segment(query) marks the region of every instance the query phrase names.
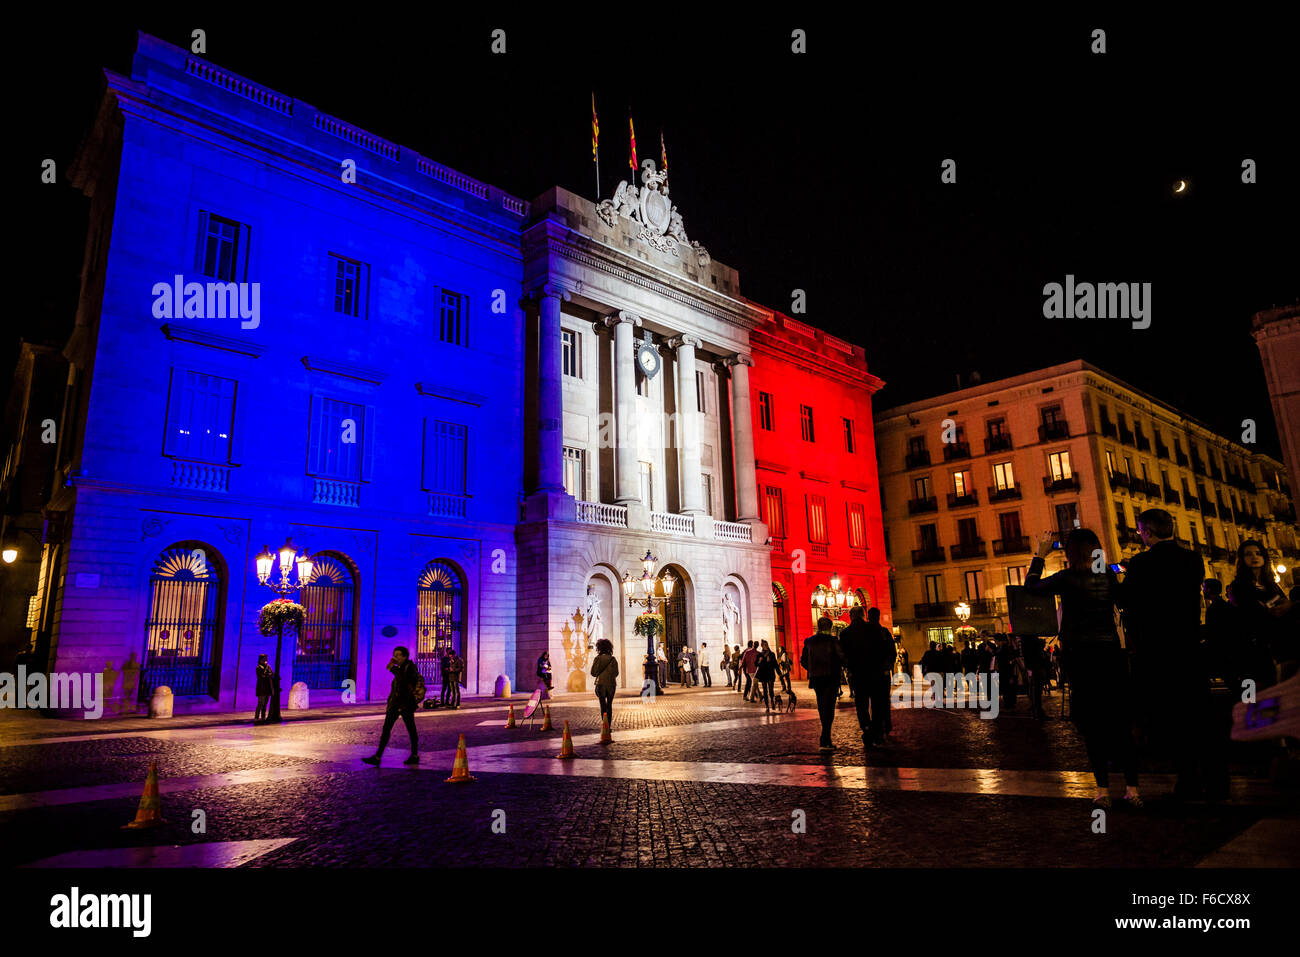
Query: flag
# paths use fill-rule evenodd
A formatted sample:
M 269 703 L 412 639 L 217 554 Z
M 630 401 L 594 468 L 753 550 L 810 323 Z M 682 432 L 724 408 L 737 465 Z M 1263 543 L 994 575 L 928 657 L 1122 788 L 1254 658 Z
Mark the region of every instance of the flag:
M 668 164 L 666 156 L 666 147 L 663 132 L 661 127 L 661 163 L 663 175 L 666 179 L 668 171 Z
M 635 135 L 633 120 L 631 114 L 629 114 L 630 143 L 631 147 L 630 166 L 634 174 L 638 168 L 638 163 L 637 159 Z
M 593 91 L 592 96 L 592 137 L 593 161 L 597 158 L 599 127 Z

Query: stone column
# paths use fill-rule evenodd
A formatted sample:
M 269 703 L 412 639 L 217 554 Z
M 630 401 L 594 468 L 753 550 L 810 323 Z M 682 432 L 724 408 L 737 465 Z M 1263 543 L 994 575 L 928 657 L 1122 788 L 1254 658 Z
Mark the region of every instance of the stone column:
M 622 505 L 640 501 L 639 480 L 635 419 L 636 415 L 636 381 L 634 327 L 641 324 L 640 316 L 621 310 L 604 321 L 614 332 L 614 372 L 616 465 L 615 472 L 615 503 Z
M 673 338 L 668 344 L 676 350 L 677 364 L 677 426 L 674 437 L 678 446 L 680 513 L 685 514 L 698 514 L 704 512 L 700 460 L 698 405 L 696 378 L 695 351 L 701 342 L 685 335 Z
M 562 427 L 563 423 L 562 392 L 561 302 L 570 299 L 568 292 L 554 283 L 548 283 L 537 292 L 540 302 L 539 314 L 538 437 L 537 447 L 538 463 L 536 492 L 563 492 Z
M 727 360 L 731 373 L 731 393 L 735 484 L 737 503 L 737 519 L 742 522 L 759 520 L 759 509 L 754 448 L 753 426 L 748 371 L 753 362 L 749 356 L 739 354 Z

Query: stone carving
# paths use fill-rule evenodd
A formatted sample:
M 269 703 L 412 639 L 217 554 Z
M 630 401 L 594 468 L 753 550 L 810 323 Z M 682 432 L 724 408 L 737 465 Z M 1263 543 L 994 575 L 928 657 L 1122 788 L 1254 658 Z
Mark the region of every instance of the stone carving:
M 594 586 L 587 585 L 587 603 L 585 612 L 583 616 L 583 625 L 589 649 L 594 648 L 596 643 L 603 639 L 603 621 L 600 609 L 601 599 L 596 595 Z
M 372 544 L 370 535 L 363 535 L 358 533 L 354 533 L 353 538 L 358 550 L 368 555 L 372 550 Z
M 729 645 L 738 643 L 740 639 L 740 611 L 731 596 L 730 592 L 724 592 L 722 603 L 723 637 L 723 643 Z
M 224 536 L 227 541 L 232 544 L 236 544 L 242 539 L 243 525 L 236 523 L 228 525 L 224 524 L 220 526 Z
M 626 181 L 620 181 L 611 200 L 605 200 L 597 204 L 596 212 L 608 226 L 614 227 L 619 219 L 628 219 L 641 226 L 637 239 L 660 251 L 679 256 L 679 246 L 690 245 L 700 266 L 707 266 L 711 260 L 707 250 L 697 241 L 689 240 L 680 214 L 669 198 L 669 189 L 666 175 L 657 171 L 654 159 L 645 159 L 641 165 L 642 185 L 640 189 Z
M 171 524 L 172 519 L 165 520 L 161 520 L 157 518 L 145 518 L 142 523 L 142 541 L 147 538 L 156 537 L 160 535 L 167 525 Z

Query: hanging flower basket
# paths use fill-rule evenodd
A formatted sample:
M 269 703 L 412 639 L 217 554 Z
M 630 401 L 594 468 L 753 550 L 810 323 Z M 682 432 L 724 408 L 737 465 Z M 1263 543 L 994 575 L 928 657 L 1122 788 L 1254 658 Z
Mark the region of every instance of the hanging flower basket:
M 276 599 L 261 607 L 259 615 L 259 631 L 264 636 L 274 636 L 278 634 L 281 624 L 290 625 L 296 630 L 300 628 L 305 618 L 306 610 L 304 606 L 288 599 Z
M 634 634 L 651 639 L 665 630 L 664 615 L 647 613 L 638 615 L 634 624 Z

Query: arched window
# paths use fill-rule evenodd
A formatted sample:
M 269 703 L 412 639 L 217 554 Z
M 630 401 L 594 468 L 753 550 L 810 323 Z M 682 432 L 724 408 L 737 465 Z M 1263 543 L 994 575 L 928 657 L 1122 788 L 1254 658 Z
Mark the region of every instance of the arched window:
M 293 668 L 293 682 L 305 682 L 310 689 L 341 689 L 343 681 L 355 677 L 354 632 L 355 583 L 353 574 L 341 559 L 329 553 L 319 553 L 313 557 L 313 573 L 310 582 L 301 588 L 299 599 L 306 609 L 305 620 L 298 636 Z
M 417 604 L 417 647 L 415 651 L 416 664 L 428 688 L 441 685 L 440 660 L 448 649 L 464 657 L 463 622 L 463 584 L 457 571 L 445 562 L 432 561 L 422 570 L 418 581 Z M 461 672 L 461 685 L 465 684 L 468 668 Z
M 786 612 L 785 591 L 779 583 L 772 583 L 772 593 L 774 632 L 775 645 L 777 649 L 786 648 L 790 651 L 786 644 Z
M 197 545 L 175 545 L 162 552 L 155 561 L 150 580 L 150 602 L 146 624 L 146 644 L 139 685 L 140 701 L 148 700 L 157 687 L 166 686 L 176 695 L 217 695 L 217 653 L 220 643 L 218 616 L 222 576 L 205 547 Z

